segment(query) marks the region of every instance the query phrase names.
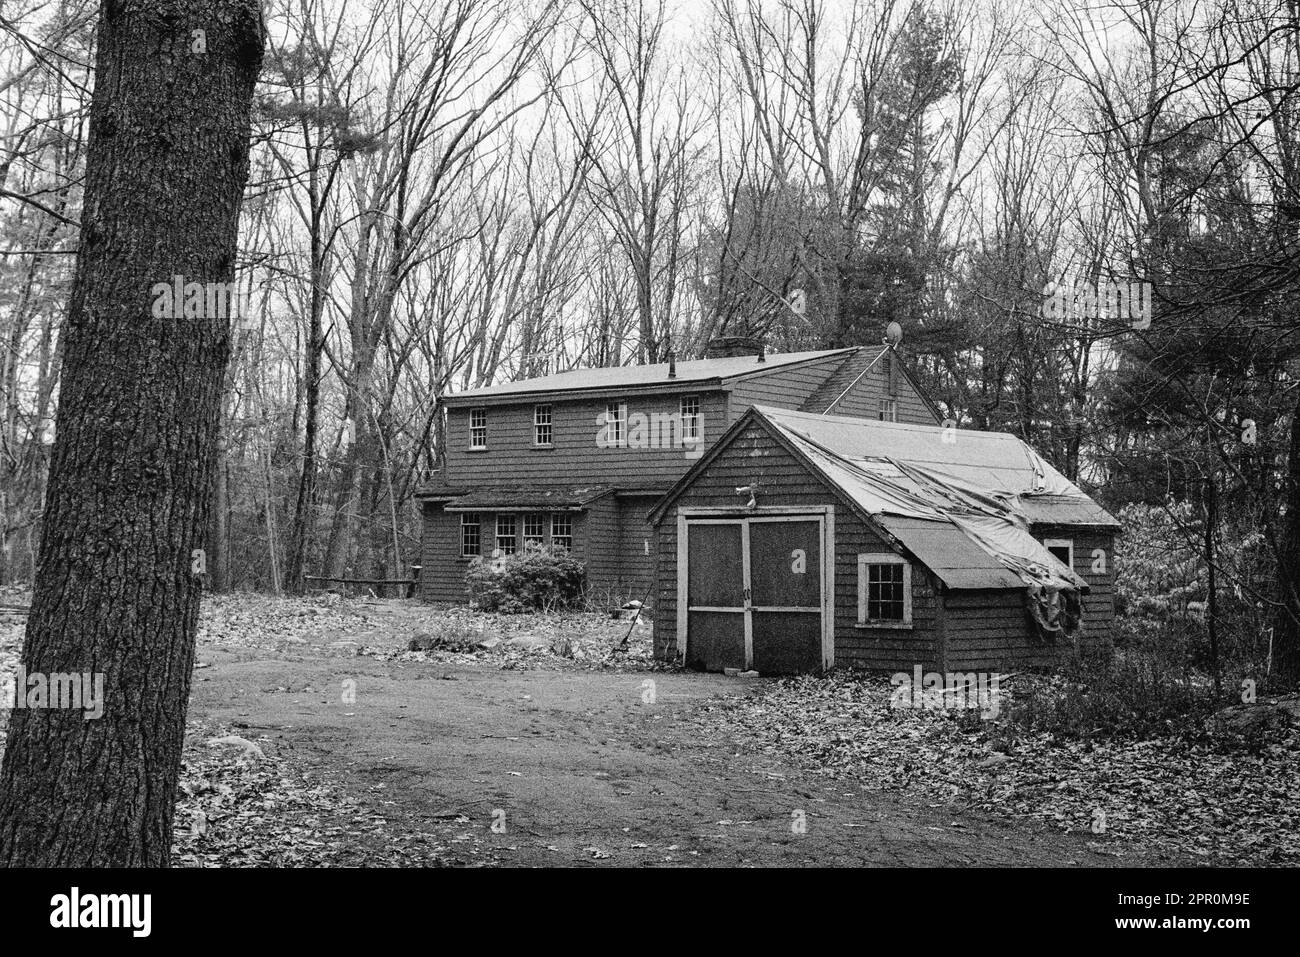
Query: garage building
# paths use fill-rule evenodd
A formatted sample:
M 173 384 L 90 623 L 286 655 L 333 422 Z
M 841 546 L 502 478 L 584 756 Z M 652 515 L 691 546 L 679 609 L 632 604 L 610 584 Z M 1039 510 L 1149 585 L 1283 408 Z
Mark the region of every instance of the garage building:
M 656 655 L 707 671 L 741 667 L 768 674 L 817 671 L 836 666 L 891 670 L 1002 670 L 1051 665 L 1083 642 L 1102 639 L 1113 616 L 1112 544 L 1120 523 L 1017 438 L 1009 434 L 815 414 L 755 405 L 657 503 L 649 516 L 657 535 Z

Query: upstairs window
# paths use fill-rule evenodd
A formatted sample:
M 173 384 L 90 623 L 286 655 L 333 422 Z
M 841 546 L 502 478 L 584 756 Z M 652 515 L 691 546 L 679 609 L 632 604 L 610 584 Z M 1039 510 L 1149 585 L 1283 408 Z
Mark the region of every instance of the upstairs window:
M 897 400 L 893 398 L 883 398 L 879 400 L 878 411 L 878 418 L 882 421 L 897 422 Z
M 516 520 L 514 515 L 508 514 L 498 514 L 496 518 L 496 550 L 503 555 L 515 554 L 516 549 Z
M 480 540 L 480 521 L 477 514 L 462 514 L 461 519 L 462 545 L 462 557 L 476 556 L 480 554 L 481 545 Z
M 1049 552 L 1068 568 L 1073 569 L 1073 543 L 1071 539 L 1049 539 L 1044 540 L 1044 545 Z
M 572 536 L 572 517 L 566 514 L 562 515 L 557 514 L 551 517 L 551 542 L 553 547 L 571 550 L 573 541 Z
M 528 514 L 523 519 L 523 543 L 525 550 L 531 546 L 541 548 L 545 543 L 545 531 L 544 516 L 537 514 Z
M 859 584 L 858 618 L 859 624 L 907 624 L 912 622 L 911 580 L 911 566 L 906 560 L 897 555 L 858 555 Z
M 682 396 L 680 403 L 680 415 L 683 440 L 689 442 L 698 441 L 701 435 L 701 418 L 699 397 L 695 395 Z
M 535 445 L 539 447 L 550 447 L 553 443 L 552 418 L 552 406 L 548 404 L 538 404 L 534 408 Z
M 483 408 L 476 408 L 470 410 L 470 449 L 477 450 L 487 448 L 487 410 Z
M 605 430 L 605 447 L 616 448 L 625 446 L 627 441 L 627 403 L 615 402 L 606 405 L 604 432 Z

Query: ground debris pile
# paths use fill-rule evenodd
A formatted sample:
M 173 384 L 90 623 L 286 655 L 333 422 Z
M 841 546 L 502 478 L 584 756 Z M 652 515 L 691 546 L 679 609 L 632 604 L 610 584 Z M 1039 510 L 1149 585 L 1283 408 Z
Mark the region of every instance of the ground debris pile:
M 201 609 L 197 641 L 232 647 L 285 652 L 304 645 L 365 636 L 379 627 L 373 612 L 373 603 L 346 599 L 332 593 L 303 597 L 274 596 L 249 593 L 205 596 Z
M 742 743 L 745 752 L 770 755 L 824 777 L 854 780 L 866 789 L 915 791 L 971 809 L 1014 818 L 1035 817 L 1063 830 L 1093 834 L 1098 849 L 1121 858 L 1131 842 L 1156 848 L 1187 860 L 1219 865 L 1300 865 L 1300 847 L 1293 839 L 1300 821 L 1300 736 L 1292 725 L 1248 753 L 1225 751 L 1203 735 L 1189 735 L 1146 740 L 1060 740 L 1047 734 L 1007 736 L 997 720 L 980 721 L 974 713 L 890 707 L 892 687 L 885 677 L 836 675 L 776 680 L 755 695 L 729 697 L 720 705 L 706 706 L 702 718 L 708 731 Z
M 267 738 L 249 739 L 228 729 L 189 723 L 174 821 L 173 865 L 189 867 L 282 867 L 437 866 L 443 858 L 443 849 L 432 836 L 391 827 L 390 822 L 322 783 L 313 783 L 279 754 Z
M 462 664 L 489 663 L 505 669 L 531 669 L 541 667 L 562 667 L 622 671 L 654 670 L 660 667 L 653 658 L 652 624 L 646 615 L 634 622 L 595 612 L 567 612 L 524 614 L 495 614 L 460 606 L 436 610 L 427 608 L 423 615 L 411 620 L 411 631 L 405 642 L 395 646 L 391 641 L 362 645 L 356 653 L 384 660 L 453 662 Z

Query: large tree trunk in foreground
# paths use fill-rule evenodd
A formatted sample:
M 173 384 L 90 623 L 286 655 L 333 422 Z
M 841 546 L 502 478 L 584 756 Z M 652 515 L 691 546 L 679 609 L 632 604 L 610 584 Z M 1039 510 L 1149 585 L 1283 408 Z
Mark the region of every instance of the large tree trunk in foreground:
M 192 572 L 192 552 L 205 546 L 221 385 L 231 345 L 227 314 L 170 319 L 154 317 L 155 285 L 180 274 L 186 282 L 226 283 L 233 279 L 237 218 L 248 171 L 250 106 L 264 45 L 259 0 L 108 0 L 101 6 L 80 248 L 66 323 L 61 393 L 37 576 L 22 658 L 27 673 L 103 673 L 103 716 L 95 721 L 71 709 L 14 709 L 0 779 L 0 864 L 56 866 L 165 866 L 169 861 L 173 814 L 190 686 L 202 578 Z

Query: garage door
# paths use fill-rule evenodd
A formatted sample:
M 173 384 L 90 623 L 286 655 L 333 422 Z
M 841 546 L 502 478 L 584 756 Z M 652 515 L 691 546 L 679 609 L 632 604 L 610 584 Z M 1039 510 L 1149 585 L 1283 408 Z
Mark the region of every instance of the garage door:
M 822 558 L 826 523 L 821 516 L 686 520 L 686 665 L 715 672 L 730 667 L 775 674 L 815 671 L 823 666 L 824 571 Z

